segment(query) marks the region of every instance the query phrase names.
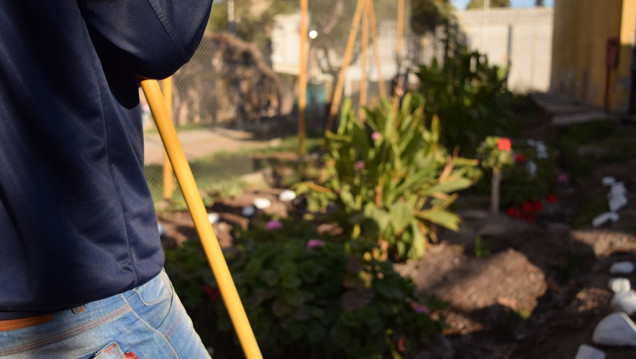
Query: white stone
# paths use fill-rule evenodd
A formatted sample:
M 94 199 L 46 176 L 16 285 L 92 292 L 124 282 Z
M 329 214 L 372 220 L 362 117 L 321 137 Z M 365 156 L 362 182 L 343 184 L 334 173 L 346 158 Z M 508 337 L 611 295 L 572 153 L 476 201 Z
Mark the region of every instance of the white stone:
M 623 207 L 628 203 L 626 196 L 623 194 L 617 194 L 615 195 L 611 195 L 609 199 L 609 207 L 612 212 L 616 212 L 617 211 Z
M 628 261 L 620 261 L 622 262 L 617 262 L 612 264 L 609 270 L 611 274 L 631 274 L 634 270 L 634 265 L 632 262 Z
M 219 214 L 215 213 L 208 213 L 207 218 L 208 216 L 208 219 L 211 224 L 215 224 L 215 223 L 219 222 L 220 218 Z
M 263 209 L 268 208 L 271 206 L 271 202 L 269 199 L 265 198 L 255 198 L 254 201 L 254 206 L 259 209 Z
M 636 292 L 632 290 L 615 294 L 611 301 L 611 306 L 614 310 L 623 312 L 629 315 L 633 314 L 636 310 Z
M 605 359 L 606 357 L 605 353 L 591 346 L 583 344 L 579 346 L 575 359 Z
M 254 215 L 255 213 L 255 208 L 252 206 L 247 206 L 242 209 L 242 215 L 246 217 L 250 217 Z
M 626 278 L 611 278 L 608 282 L 608 287 L 615 293 L 622 293 L 629 292 L 631 289 L 631 285 L 630 281 Z
M 164 236 L 168 233 L 167 232 L 165 228 L 162 224 L 158 222 L 158 230 L 160 237 Z
M 606 176 L 602 178 L 602 184 L 607 186 L 611 186 L 612 185 L 616 182 L 614 177 L 610 176 Z
M 282 201 L 291 201 L 295 199 L 296 198 L 296 194 L 294 191 L 290 190 L 283 190 L 279 195 L 279 199 Z
M 619 217 L 617 213 L 611 212 L 606 212 L 599 215 L 593 219 L 592 223 L 594 227 L 598 227 L 604 224 L 609 221 L 613 221 L 614 222 L 618 221 Z
M 593 334 L 593 342 L 600 345 L 619 346 L 636 346 L 636 326 L 626 314 L 621 312 L 616 312 L 610 314 L 601 320 L 596 327 Z
M 619 195 L 619 194 L 623 195 L 627 192 L 623 182 L 618 182 L 614 184 L 613 184 L 610 190 L 610 196 Z

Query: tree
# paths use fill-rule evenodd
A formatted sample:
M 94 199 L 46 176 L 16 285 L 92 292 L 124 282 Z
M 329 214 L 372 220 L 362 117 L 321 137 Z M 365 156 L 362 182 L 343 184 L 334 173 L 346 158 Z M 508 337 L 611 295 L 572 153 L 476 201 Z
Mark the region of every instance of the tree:
M 535 6 L 538 7 L 543 7 L 544 5 L 544 0 L 536 0 L 535 2 Z
M 510 0 L 490 0 L 490 7 L 493 8 L 501 8 L 510 7 Z M 466 8 L 469 9 L 480 9 L 484 7 L 484 0 L 470 0 Z

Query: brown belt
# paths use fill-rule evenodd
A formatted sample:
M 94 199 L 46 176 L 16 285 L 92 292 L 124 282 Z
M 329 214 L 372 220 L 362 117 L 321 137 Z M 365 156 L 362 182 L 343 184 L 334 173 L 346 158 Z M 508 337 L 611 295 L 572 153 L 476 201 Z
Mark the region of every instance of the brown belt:
M 17 319 L 3 320 L 0 321 L 0 332 L 13 330 L 25 328 L 34 326 L 48 322 L 54 320 L 54 314 L 46 314 L 44 315 Z

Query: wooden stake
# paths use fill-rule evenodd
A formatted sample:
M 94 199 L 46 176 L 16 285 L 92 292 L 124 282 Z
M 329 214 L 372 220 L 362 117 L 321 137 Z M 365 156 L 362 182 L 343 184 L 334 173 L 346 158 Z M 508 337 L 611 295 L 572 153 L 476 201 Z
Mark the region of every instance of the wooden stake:
M 405 4 L 405 0 L 398 0 L 398 8 L 397 31 L 397 39 L 396 50 L 398 58 L 401 59 L 403 45 L 402 45 L 404 30 L 404 22 Z
M 163 198 L 167 200 L 171 200 L 174 189 L 174 180 L 172 167 L 165 149 L 164 148 L 163 175 Z M 166 105 L 167 112 L 172 120 L 172 77 L 163 80 L 162 82 L 164 102 Z
M 298 152 L 299 158 L 303 157 L 305 153 L 304 143 L 306 128 L 305 120 L 306 104 L 307 78 L 307 62 L 308 52 L 307 46 L 308 26 L 307 22 L 308 4 L 308 0 L 300 0 L 301 8 L 300 37 L 300 63 L 299 86 L 299 111 L 298 134 Z
M 378 41 L 377 26 L 373 0 L 368 0 L 368 10 L 374 51 L 375 63 L 377 70 L 380 99 L 387 98 L 386 87 L 384 79 L 382 72 L 382 68 Z
M 362 24 L 361 39 L 362 43 L 361 56 L 361 75 L 360 92 L 359 115 L 360 119 L 364 119 L 364 108 L 367 104 L 367 61 L 369 34 L 369 0 L 365 0 L 364 7 L 363 6 Z
M 343 87 L 346 73 L 351 57 L 357 34 L 360 24 L 361 16 L 365 0 L 358 0 L 357 5 L 352 24 L 351 30 L 349 34 L 348 41 L 343 61 L 343 65 L 340 72 L 331 105 L 326 127 L 326 131 L 330 131 L 332 125 L 339 108 L 342 97 Z

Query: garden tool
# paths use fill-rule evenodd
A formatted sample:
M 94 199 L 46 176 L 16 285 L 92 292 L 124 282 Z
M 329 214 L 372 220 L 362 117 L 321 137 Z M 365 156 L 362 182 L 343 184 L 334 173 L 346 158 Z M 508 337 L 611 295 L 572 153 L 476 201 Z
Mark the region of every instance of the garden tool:
M 156 80 L 147 79 L 140 82 L 149 105 L 166 151 L 175 173 L 177 180 L 185 199 L 211 268 L 219 288 L 222 297 L 242 347 L 247 359 L 262 359 L 262 356 L 235 285 L 224 257 L 219 243 L 208 219 L 206 210 L 199 192 L 190 167 L 180 143 L 158 83 Z

